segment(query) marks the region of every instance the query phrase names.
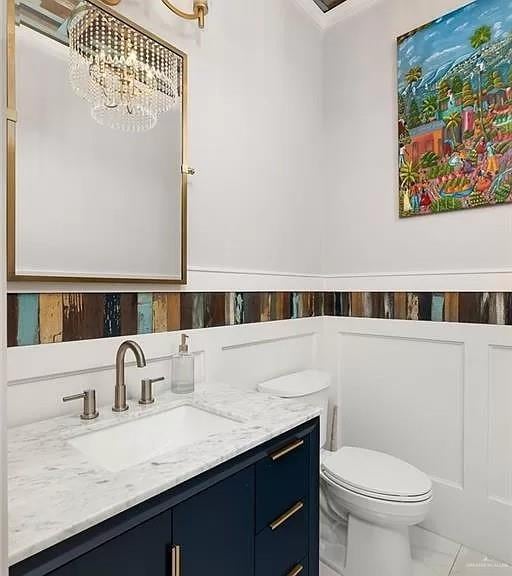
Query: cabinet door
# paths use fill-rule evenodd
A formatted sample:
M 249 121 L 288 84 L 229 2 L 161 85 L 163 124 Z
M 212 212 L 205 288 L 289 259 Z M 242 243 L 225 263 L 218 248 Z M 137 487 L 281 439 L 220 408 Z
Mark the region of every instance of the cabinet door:
M 207 574 L 227 576 L 250 576 L 254 574 L 254 468 L 250 467 L 234 475 L 180 504 L 173 509 L 173 544 L 179 546 L 180 568 L 173 576 L 203 576 Z
M 51 573 L 52 576 L 168 576 L 170 572 L 171 522 L 171 512 L 165 512 L 94 549 Z

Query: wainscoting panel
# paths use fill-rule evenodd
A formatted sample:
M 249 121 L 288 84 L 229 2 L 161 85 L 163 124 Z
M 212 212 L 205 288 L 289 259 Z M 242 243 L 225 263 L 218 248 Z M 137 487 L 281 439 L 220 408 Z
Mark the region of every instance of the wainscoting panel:
M 8 350 L 8 379 L 9 425 L 12 426 L 65 414 L 76 413 L 78 418 L 80 406 L 76 404 L 62 404 L 61 396 L 77 393 L 87 388 L 96 388 L 100 406 L 109 411 L 112 403 L 115 379 L 115 353 L 123 337 L 13 348 Z M 290 372 L 319 366 L 317 339 L 321 336 L 322 317 L 203 329 L 187 330 L 195 360 L 197 381 L 213 386 L 217 383 L 226 383 L 247 389 L 254 389 L 258 382 Z M 144 349 L 148 362 L 147 369 L 137 369 L 133 357 L 128 352 L 126 374 L 129 398 L 138 399 L 141 378 L 165 376 L 167 381 L 155 387 L 156 397 L 161 390 L 169 389 L 170 356 L 177 351 L 180 337 L 180 332 L 139 335 L 134 338 Z
M 316 353 L 316 345 L 317 333 L 308 333 L 294 336 L 253 341 L 242 344 L 231 344 L 222 347 L 223 377 L 224 381 L 229 384 L 253 387 L 255 383 L 262 382 L 276 376 L 307 369 L 314 364 Z
M 336 360 L 323 359 L 336 385 L 340 413 L 338 430 L 340 443 L 381 450 L 409 461 L 430 475 L 435 486 L 432 512 L 424 524 L 427 529 L 510 563 L 512 558 L 512 331 L 508 327 L 470 324 L 418 322 L 348 318 L 325 318 L 323 345 Z
M 459 342 L 445 342 L 414 338 L 381 336 L 370 334 L 339 333 L 340 378 L 343 383 L 340 415 L 343 434 L 343 443 L 392 452 L 397 456 L 417 466 L 442 483 L 461 488 L 464 480 L 463 426 L 464 416 L 464 344 Z
M 512 347 L 502 347 L 490 346 L 489 351 L 489 461 L 488 467 L 489 479 L 489 498 L 499 503 L 512 507 L 512 380 L 511 376 L 512 364 Z

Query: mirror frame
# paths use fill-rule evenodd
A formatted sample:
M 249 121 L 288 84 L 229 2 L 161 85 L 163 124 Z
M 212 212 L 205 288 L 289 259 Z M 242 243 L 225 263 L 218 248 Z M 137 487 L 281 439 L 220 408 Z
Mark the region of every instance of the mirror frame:
M 16 100 L 16 63 L 15 58 L 16 0 L 7 0 L 7 54 L 6 77 L 7 93 L 6 126 L 6 150 L 7 204 L 6 208 L 7 254 L 7 280 L 14 282 L 57 282 L 90 283 L 99 282 L 103 283 L 150 284 L 178 284 L 182 285 L 187 283 L 187 222 L 188 206 L 187 202 L 188 188 L 187 148 L 188 142 L 188 58 L 187 54 L 117 12 L 99 0 L 86 0 L 96 7 L 170 50 L 182 58 L 182 87 L 181 110 L 182 127 L 181 176 L 181 278 L 122 277 L 102 276 L 96 277 L 75 275 L 70 277 L 64 276 L 25 275 L 17 273 L 16 266 L 16 125 L 17 121 Z

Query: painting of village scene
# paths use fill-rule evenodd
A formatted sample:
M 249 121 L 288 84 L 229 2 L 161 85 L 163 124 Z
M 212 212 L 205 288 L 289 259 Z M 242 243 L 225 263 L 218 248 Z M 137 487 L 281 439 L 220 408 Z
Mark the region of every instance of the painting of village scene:
M 512 202 L 512 0 L 478 0 L 417 30 L 398 39 L 399 168 L 400 217 L 408 217 Z

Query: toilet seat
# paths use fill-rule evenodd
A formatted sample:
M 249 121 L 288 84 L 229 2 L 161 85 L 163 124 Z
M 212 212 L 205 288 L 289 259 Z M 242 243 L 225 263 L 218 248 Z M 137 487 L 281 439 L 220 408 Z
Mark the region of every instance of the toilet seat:
M 432 498 L 432 491 L 417 496 L 403 497 L 404 496 L 399 497 L 362 490 L 354 487 L 347 483 L 345 483 L 334 477 L 326 469 L 322 469 L 322 476 L 340 488 L 342 488 L 356 495 L 362 496 L 373 499 L 385 502 L 410 503 L 419 503 L 427 501 Z
M 354 494 L 383 501 L 402 503 L 418 503 L 427 501 L 432 498 L 432 484 L 430 478 L 424 473 L 407 463 L 387 454 L 359 448 L 349 447 L 344 447 L 336 452 L 325 455 L 322 465 L 322 474 L 332 483 Z

